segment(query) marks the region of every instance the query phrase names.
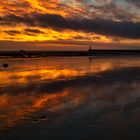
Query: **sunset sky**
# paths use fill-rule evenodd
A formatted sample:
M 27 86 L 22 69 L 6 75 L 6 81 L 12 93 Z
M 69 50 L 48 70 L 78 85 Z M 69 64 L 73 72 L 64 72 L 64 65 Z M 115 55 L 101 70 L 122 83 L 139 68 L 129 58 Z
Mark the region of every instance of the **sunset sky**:
M 118 49 L 140 49 L 140 0 L 0 0 L 0 50 L 18 50 L 22 49 L 29 50 L 85 50 L 89 47 L 89 43 L 93 45 L 93 48 Z

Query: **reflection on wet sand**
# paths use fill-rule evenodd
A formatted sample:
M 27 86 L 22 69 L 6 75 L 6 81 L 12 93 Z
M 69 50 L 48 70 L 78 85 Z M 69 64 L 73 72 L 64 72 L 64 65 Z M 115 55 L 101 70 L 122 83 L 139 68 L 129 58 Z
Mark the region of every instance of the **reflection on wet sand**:
M 98 139 L 102 139 L 105 137 L 108 139 L 123 139 L 140 138 L 138 131 L 140 128 L 140 81 L 140 58 L 96 58 L 90 61 L 86 58 L 48 58 L 46 59 L 16 59 L 8 60 L 2 59 L 0 62 L 7 61 L 11 66 L 7 69 L 0 68 L 0 73 L 1 77 L 0 81 L 0 127 L 1 139 L 8 139 L 16 137 L 24 140 L 29 137 L 39 139 L 43 138 L 52 139 L 88 139 L 93 138 Z M 32 130 L 29 134 L 25 135 L 26 132 L 31 126 Z M 20 129 L 18 134 L 13 131 L 18 128 L 22 128 Z M 37 130 L 39 133 L 34 134 Z M 24 131 L 23 135 L 20 131 Z M 83 131 L 86 132 L 82 134 Z

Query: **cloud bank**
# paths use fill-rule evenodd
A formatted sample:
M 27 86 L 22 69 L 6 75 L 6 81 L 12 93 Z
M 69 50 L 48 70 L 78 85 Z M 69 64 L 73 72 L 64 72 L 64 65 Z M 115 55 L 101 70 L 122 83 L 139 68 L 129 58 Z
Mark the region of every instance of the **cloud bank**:
M 121 21 L 117 21 L 107 20 L 98 18 L 91 20 L 93 19 L 81 18 L 83 19 L 69 18 L 65 18 L 59 15 L 55 14 L 45 14 L 33 13 L 29 15 L 26 15 L 28 14 L 22 16 L 10 15 L 0 17 L 0 23 L 3 24 L 12 25 L 25 24 L 29 26 L 36 27 L 51 28 L 57 30 L 73 30 L 78 31 L 91 32 L 103 35 L 115 36 L 120 37 L 134 39 L 139 39 L 140 37 L 140 24 L 139 22 L 133 23 L 135 22 Z M 41 33 L 41 31 L 36 30 L 32 30 L 28 29 L 27 32 L 37 33 Z

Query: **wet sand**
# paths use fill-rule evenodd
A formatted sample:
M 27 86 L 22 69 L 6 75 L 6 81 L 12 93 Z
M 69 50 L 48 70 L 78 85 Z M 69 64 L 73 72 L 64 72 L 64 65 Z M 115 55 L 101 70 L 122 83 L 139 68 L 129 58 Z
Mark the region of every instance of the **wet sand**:
M 50 58 L 10 58 L 0 59 L 1 64 L 6 63 L 10 64 L 8 68 L 0 68 L 0 124 L 0 140 L 7 140 L 15 139 L 24 140 L 59 140 L 57 139 L 66 140 L 105 140 L 103 139 L 112 140 L 140 140 L 140 134 L 139 132 L 140 128 L 140 57 L 96 57 L 92 59 L 85 57 L 80 58 L 74 57 L 70 58 L 64 57 L 62 58 L 56 57 Z

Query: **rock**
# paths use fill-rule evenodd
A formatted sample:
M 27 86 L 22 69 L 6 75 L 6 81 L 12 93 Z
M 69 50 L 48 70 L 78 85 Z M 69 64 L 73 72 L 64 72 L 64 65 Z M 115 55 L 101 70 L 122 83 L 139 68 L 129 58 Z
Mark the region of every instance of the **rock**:
M 5 69 L 6 68 L 8 67 L 8 63 L 7 65 L 6 63 L 2 65 Z
M 48 117 L 44 116 L 40 116 L 40 119 L 46 119 Z

